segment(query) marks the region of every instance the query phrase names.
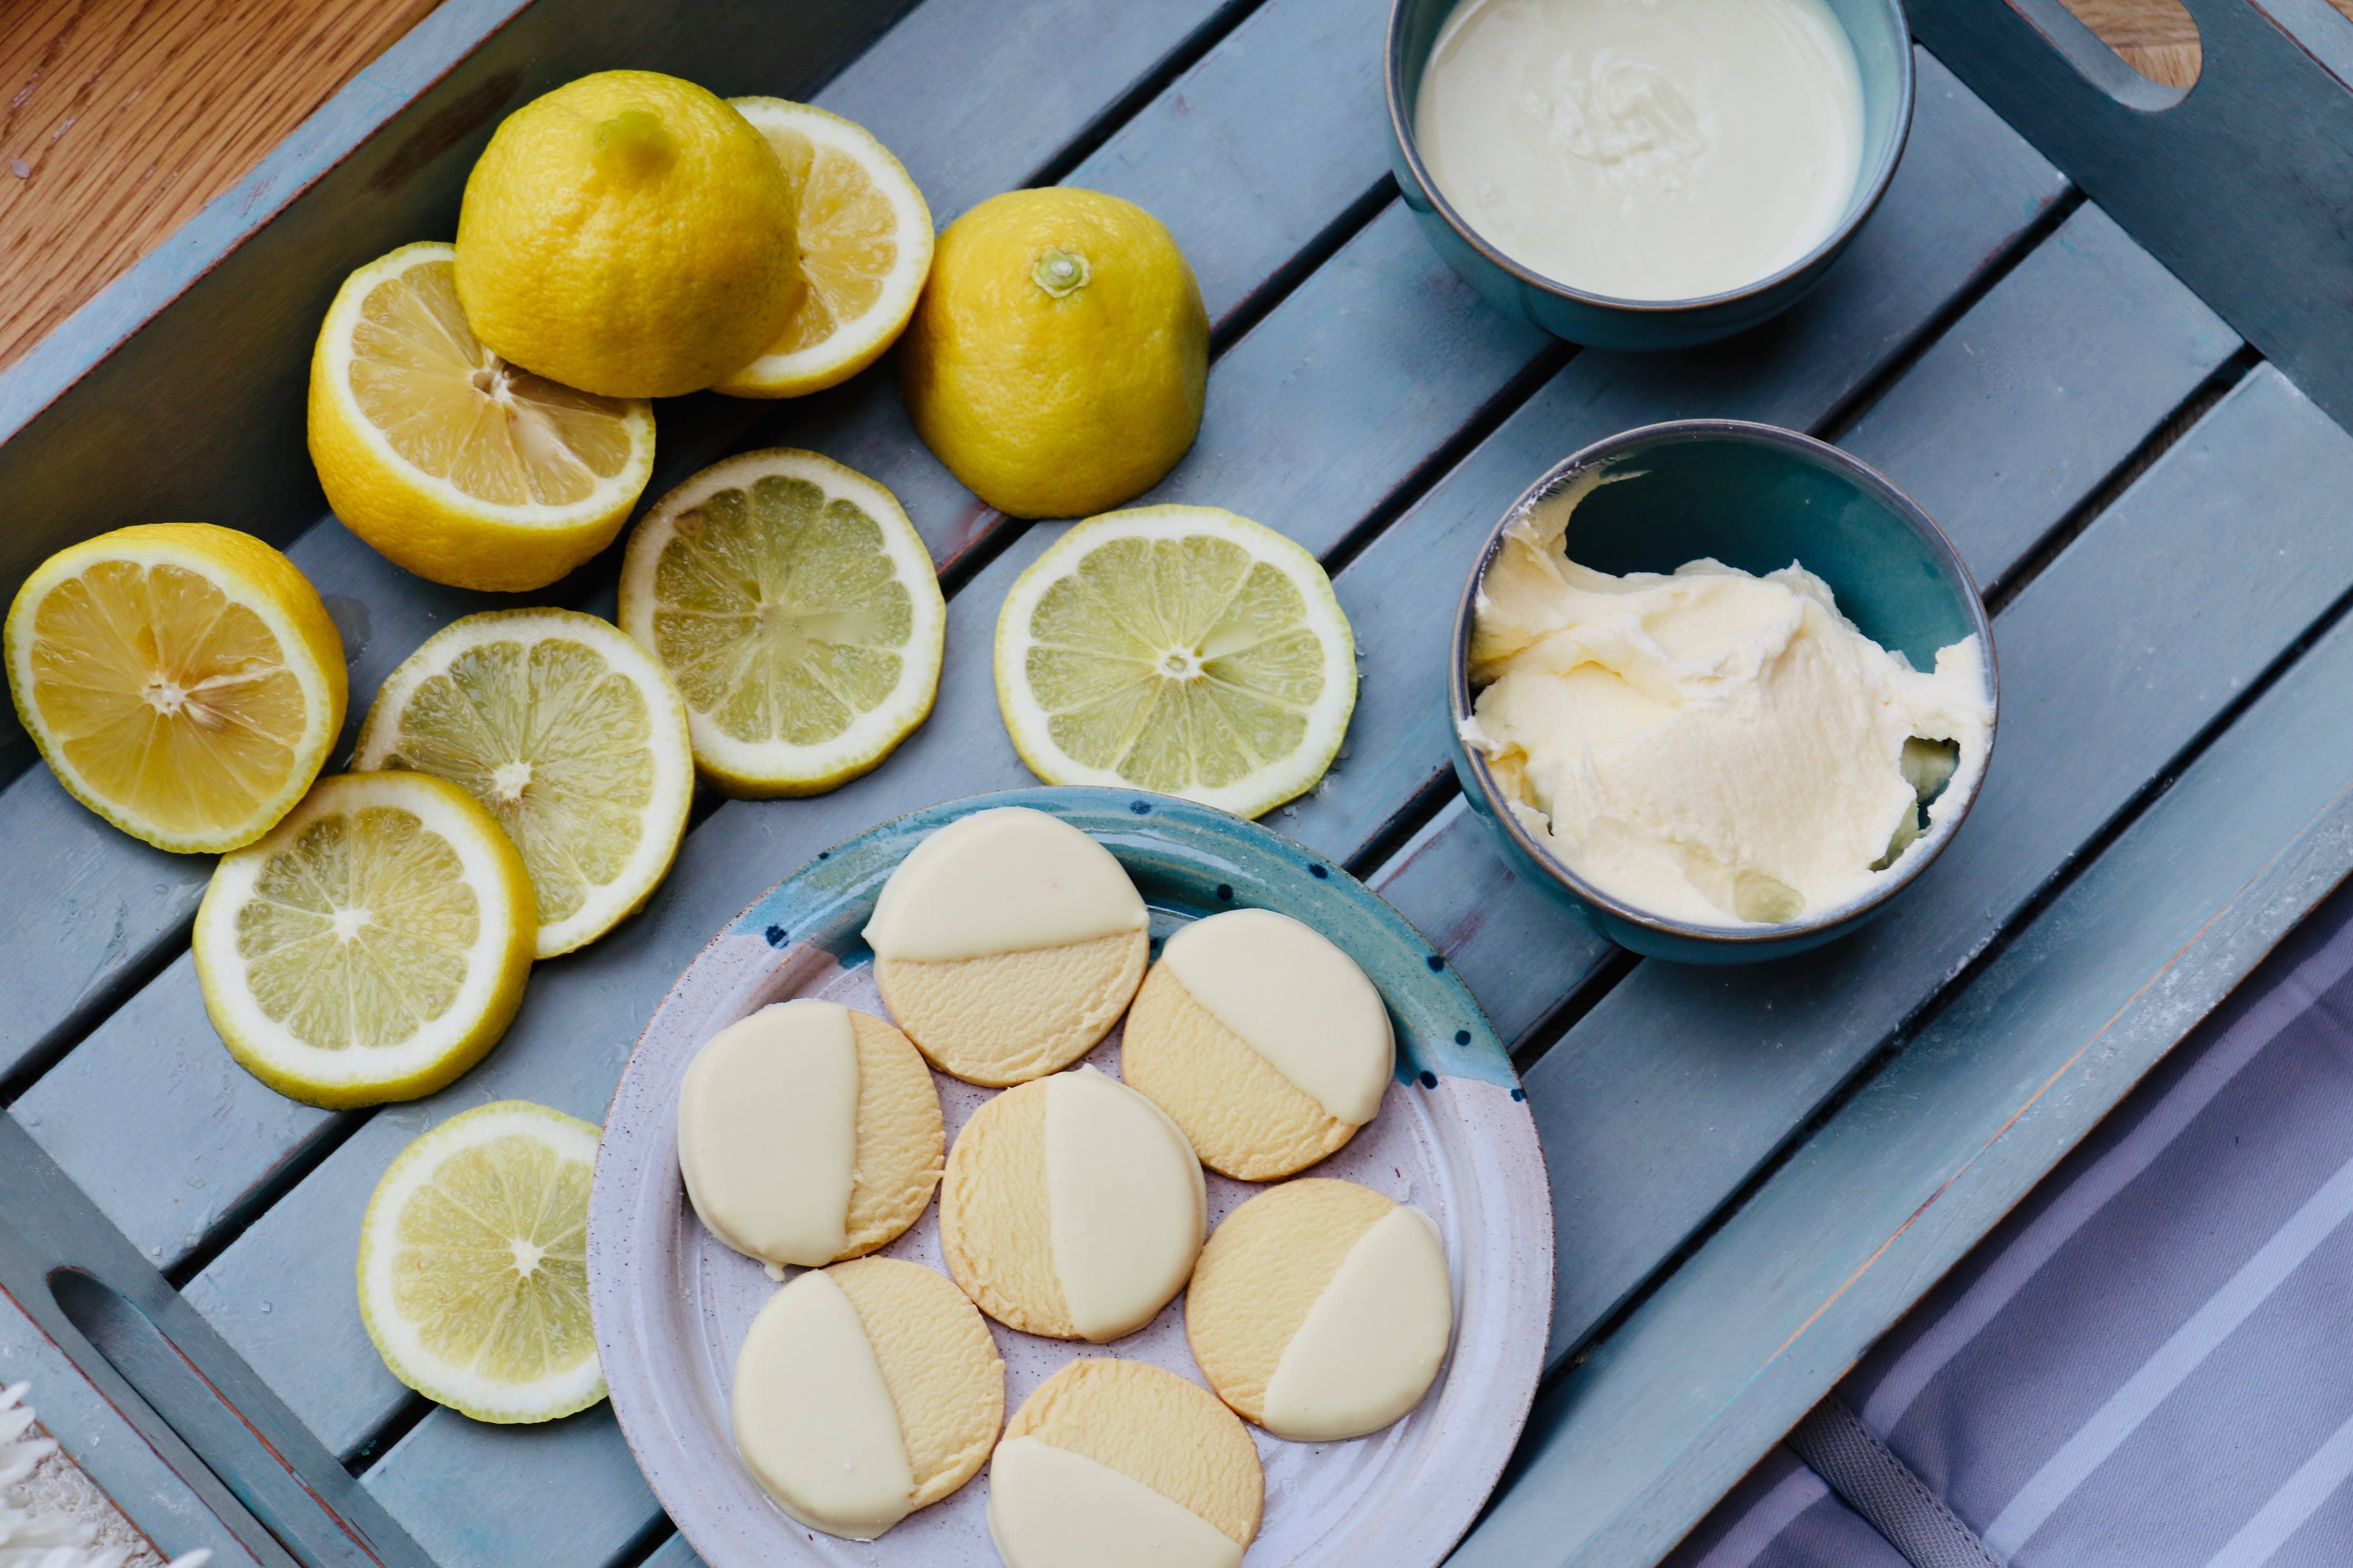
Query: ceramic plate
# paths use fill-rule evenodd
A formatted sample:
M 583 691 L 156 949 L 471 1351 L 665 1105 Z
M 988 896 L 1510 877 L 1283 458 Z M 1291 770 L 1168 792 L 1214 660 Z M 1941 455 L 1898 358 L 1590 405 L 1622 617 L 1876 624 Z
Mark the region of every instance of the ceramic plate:
M 797 1525 L 761 1492 L 733 1454 L 729 1414 L 733 1363 L 752 1318 L 776 1289 L 761 1267 L 708 1237 L 688 1205 L 678 1167 L 674 1105 L 684 1071 L 699 1047 L 725 1024 L 780 999 L 817 996 L 884 1016 L 860 932 L 885 879 L 916 843 L 946 823 L 982 808 L 1019 805 L 1050 812 L 1087 832 L 1118 857 L 1151 908 L 1154 945 L 1190 921 L 1229 907 L 1270 908 L 1304 921 L 1346 950 L 1383 992 L 1397 1031 L 1399 1071 L 1375 1121 L 1311 1173 L 1356 1180 L 1431 1214 L 1443 1235 L 1457 1296 L 1456 1339 L 1440 1381 L 1418 1409 L 1387 1430 L 1350 1442 L 1303 1446 L 1250 1428 L 1267 1469 L 1265 1521 L 1247 1563 L 1362 1568 L 1431 1568 L 1476 1518 L 1519 1434 L 1537 1379 L 1550 1317 L 1553 1231 L 1546 1179 L 1531 1119 L 1504 1052 L 1466 988 L 1401 916 L 1343 870 L 1270 830 L 1181 800 L 1095 788 L 1012 791 L 934 807 L 881 826 L 818 857 L 741 915 L 691 966 L 652 1018 L 625 1069 L 610 1110 L 589 1206 L 588 1266 L 595 1324 L 615 1408 L 636 1457 L 663 1505 L 709 1568 L 779 1568 L 779 1564 L 966 1565 L 996 1562 L 986 1524 L 987 1470 L 947 1500 L 911 1516 L 872 1544 L 839 1541 Z M 1008 1415 L 1050 1373 L 1078 1355 L 1145 1359 L 1202 1383 L 1183 1338 L 1182 1296 L 1144 1330 L 1104 1348 L 1035 1338 L 990 1322 L 1007 1368 Z M 942 1268 L 935 1205 L 883 1255 Z M 951 1141 L 989 1091 L 936 1074 Z M 1212 1224 L 1261 1188 L 1208 1174 Z M 1116 1030 L 1087 1060 L 1117 1075 Z

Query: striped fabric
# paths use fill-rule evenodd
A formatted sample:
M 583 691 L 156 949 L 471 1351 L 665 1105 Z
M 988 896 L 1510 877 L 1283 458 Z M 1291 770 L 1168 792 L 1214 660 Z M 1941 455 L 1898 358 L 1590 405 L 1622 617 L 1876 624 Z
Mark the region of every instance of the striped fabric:
M 1836 1397 L 1981 1541 L 1994 1560 L 2019 1568 L 2347 1568 L 2353 1563 L 2353 889 L 2334 897 L 1847 1377 Z M 1907 1559 L 1785 1446 L 1771 1455 L 1668 1560 L 1671 1568 L 1906 1568 Z

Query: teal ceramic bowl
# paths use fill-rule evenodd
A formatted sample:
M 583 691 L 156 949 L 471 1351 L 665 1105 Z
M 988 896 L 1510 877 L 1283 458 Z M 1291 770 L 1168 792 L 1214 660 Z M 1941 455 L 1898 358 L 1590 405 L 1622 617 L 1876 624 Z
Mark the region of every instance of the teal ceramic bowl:
M 1394 172 L 1401 193 L 1434 249 L 1493 306 L 1567 341 L 1598 347 L 1642 351 L 1674 349 L 1715 341 L 1761 322 L 1791 306 L 1820 282 L 1883 195 L 1900 158 L 1912 120 L 1915 88 L 1910 31 L 1901 0 L 1826 0 L 1853 45 L 1863 90 L 1863 155 L 1856 185 L 1839 224 L 1810 253 L 1785 269 L 1730 292 L 1683 300 L 1630 300 L 1587 292 L 1543 277 L 1504 255 L 1476 233 L 1439 191 L 1416 146 L 1414 120 L 1424 68 L 1458 0 L 1392 0 L 1387 36 L 1385 75 Z
M 1599 465 L 1631 476 L 1593 490 L 1576 506 L 1565 541 L 1571 560 L 1609 574 L 1667 572 L 1705 556 L 1760 575 L 1798 561 L 1831 586 L 1840 610 L 1867 636 L 1927 670 L 1938 649 L 1975 634 L 1987 652 L 1989 693 L 1999 719 L 1999 672 L 1989 622 L 1969 569 L 1933 519 L 1880 473 L 1839 448 L 1780 427 L 1738 421 L 1693 419 L 1641 427 L 1604 439 L 1567 458 L 1529 488 L 1489 533 L 1459 599 L 1450 659 L 1449 695 L 1458 775 L 1472 806 L 1486 820 L 1519 874 L 1558 897 L 1609 941 L 1650 956 L 1696 963 L 1741 963 L 1784 957 L 1824 944 L 1871 921 L 1910 888 L 1958 834 L 1984 773 L 1917 858 L 1865 900 L 1789 923 L 1713 928 L 1661 918 L 1591 886 L 1556 857 L 1513 813 L 1484 757 L 1460 739 L 1476 698 L 1469 676 L 1469 652 L 1478 589 L 1511 519 Z

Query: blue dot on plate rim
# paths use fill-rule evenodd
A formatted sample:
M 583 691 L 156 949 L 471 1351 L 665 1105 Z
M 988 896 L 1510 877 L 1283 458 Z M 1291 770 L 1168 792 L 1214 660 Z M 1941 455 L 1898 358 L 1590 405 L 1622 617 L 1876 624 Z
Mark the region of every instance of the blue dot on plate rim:
M 1425 962 L 1429 969 L 1433 973 L 1442 973 L 1445 966 L 1445 962 L 1441 955 L 1432 953 L 1426 956 Z
M 1329 872 L 1325 867 L 1320 864 L 1310 864 L 1307 868 L 1312 876 L 1318 879 L 1328 879 Z
M 764 932 L 765 941 L 774 948 L 781 948 L 787 944 L 787 933 L 786 929 L 778 925 L 769 925 Z
M 1422 1069 L 1418 1076 L 1422 1086 L 1426 1089 L 1433 1089 L 1437 1087 L 1439 1080 L 1434 1072 L 1428 1069 Z
M 1234 898 L 1234 890 L 1229 884 L 1219 884 L 1216 889 L 1216 896 L 1221 901 L 1231 902 Z
M 1140 816 L 1147 815 L 1151 812 L 1152 808 L 1149 803 L 1140 800 L 1130 802 L 1129 809 L 1133 814 Z
M 1469 1030 L 1465 1029 L 1457 1031 L 1454 1037 L 1455 1043 L 1459 1046 L 1467 1046 L 1471 1044 L 1472 1037 Z

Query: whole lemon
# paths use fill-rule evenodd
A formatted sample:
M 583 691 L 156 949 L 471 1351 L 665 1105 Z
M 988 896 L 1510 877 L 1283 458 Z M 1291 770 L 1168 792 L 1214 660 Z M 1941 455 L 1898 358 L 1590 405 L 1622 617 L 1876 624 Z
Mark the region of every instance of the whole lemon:
M 931 276 L 899 350 L 902 389 L 917 431 L 955 476 L 988 504 L 1016 517 L 1077 517 L 1110 510 L 1152 487 L 1192 445 L 1201 420 L 1208 369 L 1208 325 L 1196 279 L 1166 227 L 1138 205 L 1103 193 L 1056 187 L 1005 193 L 971 209 L 938 237 Z
M 748 363 L 777 336 L 801 289 L 794 226 L 795 195 L 771 145 L 737 110 L 701 87 L 660 73 L 616 69 L 582 78 L 533 100 L 505 120 L 469 175 L 456 240 L 456 292 L 477 337 L 502 357 L 551 380 L 612 398 L 669 396 L 701 389 Z

